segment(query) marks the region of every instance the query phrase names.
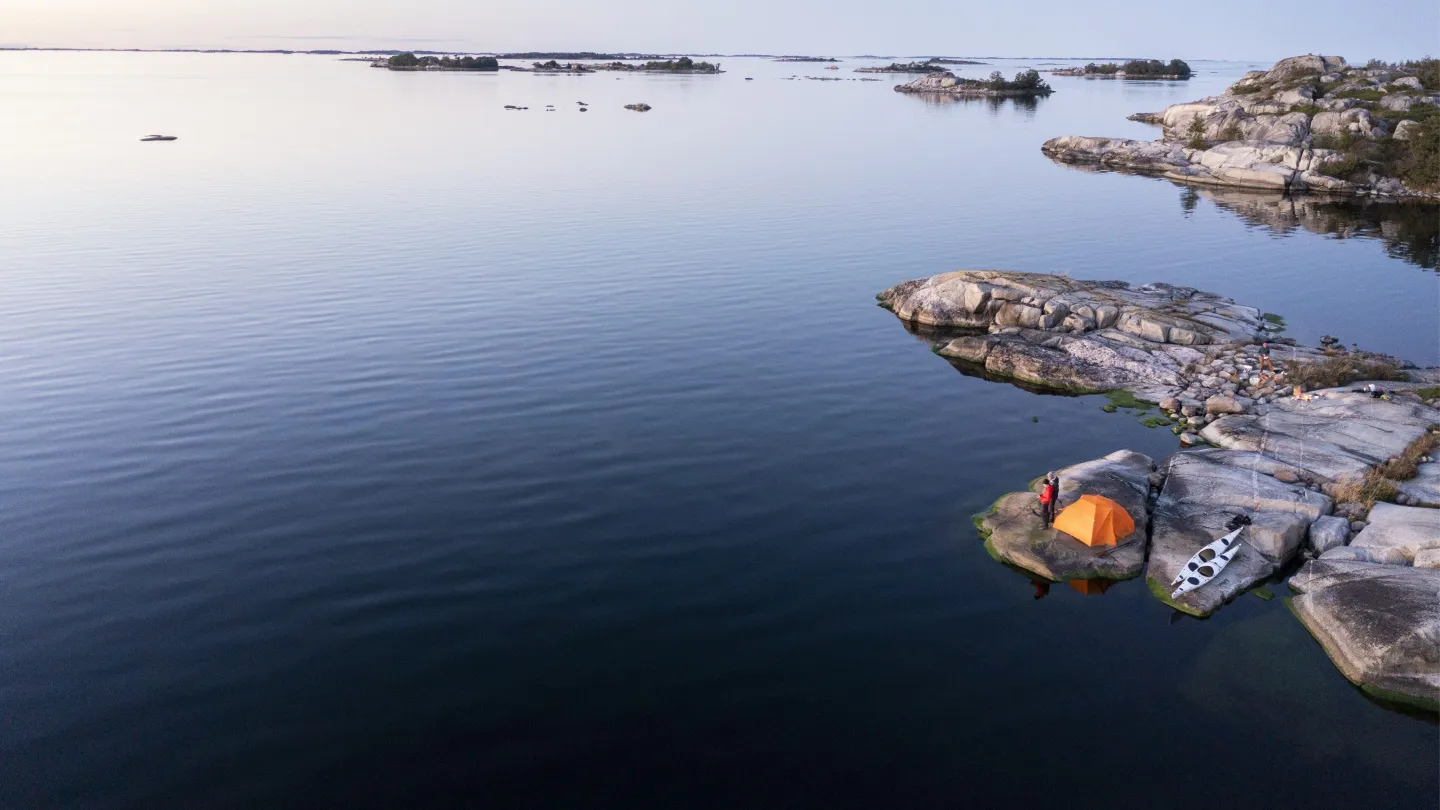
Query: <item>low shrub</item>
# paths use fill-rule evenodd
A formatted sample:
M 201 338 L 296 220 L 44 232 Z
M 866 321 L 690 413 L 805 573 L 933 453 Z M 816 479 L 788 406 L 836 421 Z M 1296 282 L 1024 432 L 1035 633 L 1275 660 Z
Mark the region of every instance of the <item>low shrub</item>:
M 1305 105 L 1293 105 L 1288 112 L 1293 113 L 1299 112 L 1311 116 L 1324 111 L 1324 108 L 1310 103 Z
M 1329 97 L 1336 98 L 1351 98 L 1364 101 L 1377 102 L 1381 100 L 1386 94 L 1378 89 L 1367 88 L 1342 90 L 1334 93 Z
M 1362 480 L 1346 481 L 1337 484 L 1333 487 L 1332 495 L 1337 502 L 1356 503 L 1362 504 L 1367 512 L 1378 502 L 1393 502 L 1400 492 L 1394 482 L 1388 479 L 1376 468 L 1367 471 Z
M 1422 59 L 1404 62 L 1401 67 L 1412 73 L 1421 81 L 1422 85 L 1427 91 L 1434 92 L 1440 91 L 1440 59 L 1427 57 Z
M 1393 481 L 1402 481 L 1414 478 L 1418 473 L 1418 469 L 1421 459 L 1433 453 L 1440 445 L 1440 435 L 1428 431 L 1410 443 L 1400 454 L 1381 465 L 1378 470 L 1382 476 Z
M 1197 115 L 1192 118 L 1190 123 L 1187 128 L 1187 136 L 1188 134 L 1187 147 L 1194 149 L 1205 149 L 1207 145 L 1205 138 L 1205 123 L 1203 117 Z
M 1236 141 L 1244 139 L 1244 134 L 1238 122 L 1232 121 L 1220 132 L 1220 141 Z
M 1409 186 L 1426 191 L 1440 191 L 1440 115 L 1432 115 L 1420 122 L 1420 130 L 1406 142 L 1405 154 L 1398 162 L 1397 173 Z
M 1330 356 L 1322 360 L 1287 362 L 1286 367 L 1291 382 L 1308 390 L 1340 387 L 1357 380 L 1405 381 L 1408 376 L 1392 359 L 1356 352 Z

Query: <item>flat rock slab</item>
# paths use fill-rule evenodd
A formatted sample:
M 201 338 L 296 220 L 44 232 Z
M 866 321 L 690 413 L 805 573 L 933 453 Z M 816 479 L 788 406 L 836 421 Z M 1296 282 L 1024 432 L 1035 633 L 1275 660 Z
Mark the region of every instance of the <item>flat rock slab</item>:
M 1299 486 L 1288 485 L 1255 470 L 1224 463 L 1234 455 L 1212 450 L 1180 451 L 1159 466 L 1168 476 L 1153 509 L 1150 557 L 1146 575 L 1149 588 L 1157 598 L 1183 612 L 1198 616 L 1209 616 L 1235 596 L 1276 572 L 1278 566 L 1292 557 L 1312 522 L 1330 511 L 1334 504 L 1329 498 Z M 1244 544 L 1229 565 L 1212 582 L 1171 600 L 1172 581 L 1196 551 L 1230 531 L 1225 524 L 1237 514 L 1249 515 L 1253 524 L 1240 536 Z
M 1291 602 L 1294 612 L 1348 679 L 1375 695 L 1435 708 L 1440 697 L 1440 569 L 1401 567 L 1361 562 L 1310 560 L 1290 581 L 1290 587 L 1299 593 Z
M 1413 504 L 1428 507 L 1440 507 L 1440 463 L 1431 462 L 1419 465 L 1417 474 L 1414 478 L 1401 482 L 1399 488 L 1401 492 L 1413 499 Z
M 1423 551 L 1440 548 L 1440 509 L 1400 506 L 1382 502 L 1375 505 L 1369 513 L 1368 524 L 1353 540 L 1349 547 L 1353 549 L 1362 549 L 1380 559 L 1388 557 L 1397 564 L 1413 565 L 1417 555 Z
M 1317 399 L 1309 402 L 1291 399 L 1277 400 L 1265 415 L 1233 415 L 1220 418 L 1203 428 L 1200 436 L 1219 447 L 1260 453 L 1292 467 L 1307 470 L 1327 480 L 1353 479 L 1364 474 L 1366 470 L 1400 453 L 1409 443 L 1423 435 L 1431 425 L 1440 423 L 1440 411 L 1414 402 L 1386 401 L 1348 392 L 1317 392 Z
M 987 536 L 986 546 L 997 559 L 1053 581 L 1080 579 L 1103 579 L 1122 580 L 1137 577 L 1144 567 L 1147 520 L 1146 502 L 1153 463 L 1149 457 L 1130 451 L 1119 451 L 1103 458 L 1059 470 L 1061 492 L 1057 513 L 1076 501 L 1083 494 L 1099 495 L 1112 499 L 1125 508 L 1135 523 L 1136 529 L 1115 546 L 1092 548 L 1065 534 L 1044 526 L 1037 495 L 1033 492 L 1012 493 L 1001 498 L 980 521 L 981 532 Z
M 1288 484 L 1250 468 L 1229 464 L 1235 455 L 1224 450 L 1203 449 L 1177 453 L 1160 467 L 1168 476 L 1161 500 L 1169 499 L 1172 509 L 1194 516 L 1206 511 L 1220 517 L 1220 526 L 1237 514 L 1247 514 L 1253 522 L 1240 539 L 1274 563 L 1283 564 L 1291 559 L 1305 537 L 1311 524 L 1334 509 L 1333 498 L 1298 485 Z

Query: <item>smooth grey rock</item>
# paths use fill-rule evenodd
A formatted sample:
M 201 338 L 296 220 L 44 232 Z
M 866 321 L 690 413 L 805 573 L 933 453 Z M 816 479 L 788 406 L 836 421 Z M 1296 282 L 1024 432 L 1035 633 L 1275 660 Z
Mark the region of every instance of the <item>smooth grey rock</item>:
M 1370 512 L 1367 525 L 1350 544 L 1352 548 L 1363 549 L 1375 555 L 1387 550 L 1397 552 L 1403 561 L 1397 564 L 1410 564 L 1421 550 L 1440 549 L 1440 510 L 1400 506 L 1382 502 L 1375 505 Z
M 1348 522 L 1342 518 L 1328 515 L 1319 517 L 1310 525 L 1307 536 L 1307 544 L 1310 549 L 1317 554 L 1322 554 L 1333 549 L 1345 546 L 1349 536 L 1349 529 Z
M 1329 498 L 1301 488 L 1283 484 L 1267 476 L 1223 463 L 1227 457 L 1208 451 L 1179 452 L 1159 466 L 1168 476 L 1152 512 L 1152 541 L 1146 577 L 1151 591 L 1162 601 L 1192 615 L 1205 616 L 1217 611 L 1225 602 L 1270 574 L 1294 555 L 1310 524 L 1333 506 Z M 1249 515 L 1253 524 L 1240 536 L 1244 544 L 1227 568 L 1211 582 L 1172 601 L 1170 583 L 1194 553 L 1228 531 L 1225 524 L 1236 514 Z
M 1413 478 L 1398 483 L 1401 493 L 1409 499 L 1413 505 L 1429 507 L 1440 507 L 1440 464 L 1431 462 L 1419 465 L 1417 473 Z
M 1357 534 L 1365 528 L 1367 524 L 1363 521 L 1357 520 L 1353 520 L 1350 524 L 1351 531 Z
M 1212 396 L 1206 400 L 1205 407 L 1206 413 L 1211 415 L 1230 414 L 1239 414 L 1245 412 L 1245 407 L 1235 397 L 1225 396 Z
M 1413 402 L 1377 400 L 1365 395 L 1333 390 L 1314 392 L 1315 400 L 1309 402 L 1281 398 L 1266 415 L 1234 415 L 1221 418 L 1206 427 L 1202 434 L 1211 443 L 1225 448 L 1260 452 L 1290 466 L 1308 470 L 1327 480 L 1350 479 L 1364 474 L 1366 470 L 1400 453 L 1410 442 L 1424 434 L 1431 424 L 1440 423 L 1440 411 Z
M 1114 547 L 1092 548 L 1065 534 L 1044 526 L 1037 495 L 1033 492 L 1012 493 L 1001 498 L 981 520 L 980 529 L 987 537 L 986 546 L 996 558 L 1054 581 L 1077 579 L 1128 579 L 1138 576 L 1144 565 L 1148 517 L 1146 507 L 1154 465 L 1149 457 L 1129 451 L 1118 451 L 1103 458 L 1072 466 L 1059 471 L 1061 491 L 1057 513 L 1073 503 L 1083 494 L 1095 494 L 1110 498 L 1125 508 L 1135 522 L 1136 530 Z
M 1404 696 L 1426 707 L 1435 707 L 1440 696 L 1440 570 L 1376 565 L 1368 563 L 1321 559 L 1307 562 L 1289 583 L 1299 593 L 1291 602 L 1294 613 L 1317 640 L 1348 680 L 1382 697 Z
M 1411 120 L 1403 120 L 1397 124 L 1393 136 L 1396 141 L 1408 141 L 1418 137 L 1422 128 L 1421 123 Z

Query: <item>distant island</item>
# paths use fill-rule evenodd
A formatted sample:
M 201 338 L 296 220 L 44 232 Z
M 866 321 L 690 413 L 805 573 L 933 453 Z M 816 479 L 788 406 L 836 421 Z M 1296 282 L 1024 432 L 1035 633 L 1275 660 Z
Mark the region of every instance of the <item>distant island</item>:
M 936 57 L 927 60 L 927 63 L 932 64 L 965 65 L 985 65 L 989 62 L 964 59 Z
M 697 62 L 689 57 L 682 57 L 678 59 L 659 61 L 649 61 L 638 65 L 619 61 L 590 65 L 594 70 L 628 72 L 647 72 L 681 74 L 717 74 L 723 72 L 719 63 Z
M 940 64 L 948 64 L 935 60 L 926 60 L 907 63 L 895 63 L 885 66 L 856 68 L 854 72 L 867 73 L 903 73 L 910 74 L 934 72 L 945 69 Z M 950 64 L 957 64 L 957 62 L 951 62 Z
M 495 54 L 496 58 L 516 60 L 568 60 L 607 61 L 628 59 L 655 58 L 653 54 L 620 54 L 589 52 L 518 52 Z
M 774 59 L 777 62 L 821 63 L 833 63 L 841 61 L 835 58 L 800 56 L 785 56 Z
M 580 63 L 560 63 L 553 59 L 546 62 L 534 62 L 532 68 L 535 73 L 557 73 L 578 74 L 595 73 L 596 71 L 593 67 Z
M 938 71 L 905 84 L 896 86 L 894 90 L 900 93 L 944 96 L 1003 97 L 1027 97 L 1048 96 L 1054 90 L 1042 80 L 1038 71 L 1032 69 L 1018 72 L 1013 80 L 1006 80 L 999 71 L 993 72 L 988 80 L 959 78 L 949 71 Z
M 462 71 L 483 71 L 490 72 L 497 71 L 501 68 L 496 58 L 485 56 L 480 57 L 468 56 L 459 57 L 445 56 L 418 56 L 413 53 L 401 53 L 384 60 L 378 60 L 371 65 L 399 71 L 445 70 Z
M 1179 59 L 1172 59 L 1168 64 L 1154 59 L 1146 60 L 1131 60 L 1121 64 L 1111 62 L 1099 64 L 1092 62 L 1082 67 L 1054 69 L 1050 71 L 1053 75 L 1121 79 L 1160 79 L 1185 80 L 1191 78 L 1192 70 L 1187 63 Z

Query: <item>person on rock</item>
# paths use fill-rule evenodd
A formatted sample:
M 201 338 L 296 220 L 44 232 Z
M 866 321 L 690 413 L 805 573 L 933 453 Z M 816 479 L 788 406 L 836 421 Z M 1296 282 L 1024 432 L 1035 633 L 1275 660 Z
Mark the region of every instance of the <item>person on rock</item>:
M 1041 486 L 1039 497 L 1044 523 L 1047 528 L 1053 525 L 1056 512 L 1056 506 L 1059 496 L 1059 480 L 1057 474 L 1052 471 L 1046 477 Z
M 1265 376 L 1273 376 L 1275 372 L 1271 357 L 1271 349 L 1267 341 L 1261 343 L 1259 351 L 1258 367 L 1262 374 L 1262 378 Z

